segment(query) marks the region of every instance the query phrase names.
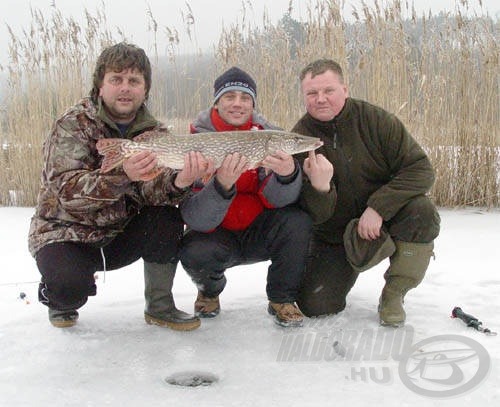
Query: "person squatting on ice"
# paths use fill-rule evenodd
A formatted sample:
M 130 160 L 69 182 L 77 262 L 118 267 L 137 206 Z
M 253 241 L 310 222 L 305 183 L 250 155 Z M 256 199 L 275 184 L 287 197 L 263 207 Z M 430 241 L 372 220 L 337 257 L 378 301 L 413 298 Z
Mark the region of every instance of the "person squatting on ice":
M 311 63 L 303 69 L 300 75 L 301 88 L 306 112 L 293 128 L 292 132 L 321 138 L 323 146 L 318 149 L 318 156 L 323 155 L 334 165 L 334 172 L 329 188 L 323 186 L 327 169 L 317 172 L 311 164 L 311 157 L 303 154 L 297 157 L 304 165 L 305 178 L 300 203 L 311 215 L 314 221 L 312 242 L 306 269 L 297 303 L 306 317 L 338 313 L 345 308 L 347 294 L 353 286 L 359 274 L 388 257 L 390 264 L 384 275 L 385 285 L 379 299 L 379 317 L 381 325 L 402 326 L 406 318 L 403 301 L 408 290 L 418 286 L 423 279 L 433 253 L 433 243 L 440 231 L 440 218 L 436 208 L 427 195 L 434 182 L 434 172 L 427 155 L 396 116 L 367 102 L 349 97 L 348 90 L 340 64 L 328 59 L 321 59 Z
M 55 327 L 69 327 L 76 323 L 79 315 L 78 311 L 96 291 L 94 276 L 95 271 L 119 269 L 142 258 L 144 262 L 145 302 L 144 316 L 147 323 L 169 327 L 176 330 L 192 330 L 200 325 L 200 318 L 177 309 L 171 291 L 178 260 L 178 250 L 184 227 L 177 205 L 188 195 L 192 182 L 204 174 L 202 169 L 196 170 L 189 166 L 178 172 L 168 169 L 152 180 L 144 181 L 156 166 L 157 160 L 153 153 L 144 151 L 134 155 L 124 161 L 123 166 L 105 174 L 100 172 L 102 158 L 96 149 L 96 142 L 103 138 L 132 138 L 148 130 L 166 131 L 149 112 L 145 105 L 151 85 L 151 69 L 150 62 L 143 50 L 131 44 L 119 43 L 105 49 L 98 58 L 93 76 L 93 86 L 89 97 L 83 99 L 57 119 L 43 146 L 44 160 L 40 190 L 35 214 L 32 218 L 29 234 L 29 248 L 36 261 L 41 277 L 39 288 L 39 300 L 48 307 L 49 320 Z M 194 153 L 190 153 L 184 158 L 187 163 Z
M 298 199 L 302 183 L 301 167 L 291 155 L 281 152 L 266 156 L 259 168 L 249 168 L 247 158 L 239 153 L 228 154 L 211 179 L 204 184 L 200 181 L 195 183 L 192 195 L 181 203 L 180 207 L 182 216 L 188 228 L 182 243 L 180 258 L 184 268 L 198 287 L 198 294 L 195 304 L 195 314 L 201 317 L 215 317 L 220 311 L 220 295 L 226 284 L 225 270 L 234 266 L 270 260 L 267 279 L 268 312 L 275 317 L 275 322 L 283 326 L 296 326 L 302 324 L 303 316 L 295 304 L 305 264 L 312 222 L 308 214 L 294 205 Z M 202 111 L 191 125 L 191 133 L 247 130 L 278 129 L 255 111 L 257 88 L 255 82 L 248 74 L 234 66 L 217 78 L 214 84 L 214 105 L 207 110 Z

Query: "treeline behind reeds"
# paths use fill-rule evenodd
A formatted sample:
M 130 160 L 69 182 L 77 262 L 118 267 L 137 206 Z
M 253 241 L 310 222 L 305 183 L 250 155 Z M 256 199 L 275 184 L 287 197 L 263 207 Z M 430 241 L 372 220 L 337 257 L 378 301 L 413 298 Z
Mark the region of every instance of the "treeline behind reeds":
M 278 24 L 272 24 L 265 15 L 258 29 L 244 15 L 224 29 L 213 54 L 199 51 L 194 43 L 191 56 L 179 55 L 176 31 L 166 28 L 161 38 L 158 23 L 151 14 L 155 48 L 150 57 L 154 67 L 153 86 L 148 104 L 154 114 L 173 125 L 177 132 L 186 133 L 189 120 L 212 103 L 213 79 L 229 66 L 237 65 L 248 71 L 258 82 L 258 109 L 267 117 L 288 130 L 304 112 L 299 89 L 298 73 L 312 59 L 324 57 L 335 59 L 345 68 L 351 96 L 368 100 L 398 115 L 413 135 L 426 149 L 436 169 L 437 179 L 431 194 L 438 205 L 447 207 L 466 206 L 498 207 L 500 202 L 500 135 L 499 22 L 485 15 L 467 15 L 468 3 L 462 0 L 453 13 L 418 16 L 399 1 L 354 10 L 349 21 L 342 17 L 339 0 L 316 0 L 308 3 L 305 21 L 296 21 L 290 12 L 285 14 Z M 0 204 L 34 205 L 42 166 L 41 145 L 55 118 L 90 90 L 90 76 L 95 61 L 103 46 L 127 39 L 123 31 L 114 36 L 107 29 L 105 15 L 86 15 L 87 24 L 80 26 L 70 19 L 64 19 L 56 9 L 49 20 L 35 10 L 30 30 L 21 37 L 11 36 L 11 62 L 9 66 L 9 83 L 2 139 L 9 146 L 1 151 Z M 156 51 L 156 41 L 167 45 L 168 56 L 160 57 Z M 189 30 L 195 27 L 196 16 L 189 14 Z

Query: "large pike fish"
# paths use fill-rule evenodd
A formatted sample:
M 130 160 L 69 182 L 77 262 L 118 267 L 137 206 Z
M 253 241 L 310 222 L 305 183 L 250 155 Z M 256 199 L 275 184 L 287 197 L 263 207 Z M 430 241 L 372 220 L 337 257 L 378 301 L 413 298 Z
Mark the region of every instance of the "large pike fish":
M 204 157 L 213 159 L 215 168 L 219 167 L 227 154 L 238 152 L 245 156 L 249 161 L 251 169 L 255 167 L 267 156 L 281 150 L 291 155 L 316 149 L 324 143 L 318 138 L 310 137 L 284 131 L 272 130 L 261 130 L 259 131 L 235 131 L 198 133 L 186 135 L 175 135 L 168 133 L 161 133 L 154 131 L 146 132 L 136 137 L 132 140 L 112 138 L 99 139 L 97 143 L 97 149 L 104 157 L 101 167 L 101 172 L 105 173 L 121 165 L 125 159 L 138 152 L 146 150 L 154 152 L 158 160 L 159 166 L 175 169 L 183 169 L 185 154 L 191 151 L 197 151 L 202 153 Z

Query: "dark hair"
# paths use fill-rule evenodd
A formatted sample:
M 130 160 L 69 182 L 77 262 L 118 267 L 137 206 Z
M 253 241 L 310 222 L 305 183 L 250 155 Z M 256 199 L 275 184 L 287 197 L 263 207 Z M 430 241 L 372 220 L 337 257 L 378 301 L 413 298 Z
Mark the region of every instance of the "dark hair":
M 126 69 L 135 69 L 142 73 L 145 79 L 146 95 L 147 99 L 151 85 L 151 67 L 150 62 L 144 50 L 132 44 L 122 42 L 108 47 L 104 49 L 98 58 L 93 76 L 93 86 L 90 95 L 91 99 L 96 103 L 99 95 L 99 89 L 102 85 L 105 73 L 111 71 L 116 72 L 120 72 Z
M 302 81 L 308 73 L 311 73 L 311 77 L 313 78 L 317 75 L 322 74 L 329 70 L 337 74 L 343 84 L 344 78 L 342 69 L 340 65 L 336 62 L 330 59 L 322 58 L 324 59 L 319 59 L 310 63 L 301 71 L 300 76 L 300 81 Z

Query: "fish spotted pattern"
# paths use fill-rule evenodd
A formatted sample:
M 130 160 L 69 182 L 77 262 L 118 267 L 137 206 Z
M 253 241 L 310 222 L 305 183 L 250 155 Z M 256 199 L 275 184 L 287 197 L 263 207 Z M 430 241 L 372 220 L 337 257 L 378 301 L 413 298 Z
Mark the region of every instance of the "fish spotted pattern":
M 249 161 L 251 168 L 256 167 L 267 155 L 271 155 L 280 150 L 290 155 L 315 150 L 323 144 L 319 138 L 304 136 L 296 133 L 274 130 L 263 130 L 259 131 L 242 131 L 210 132 L 185 135 L 174 135 L 150 131 L 137 136 L 132 140 L 111 138 L 100 139 L 97 143 L 97 149 L 104 157 L 100 172 L 106 173 L 121 165 L 126 158 L 141 151 L 153 151 L 157 157 L 160 166 L 175 169 L 183 169 L 185 154 L 191 151 L 197 151 L 202 153 L 204 157 L 213 159 L 215 168 L 219 167 L 227 154 L 238 152 L 245 156 Z

